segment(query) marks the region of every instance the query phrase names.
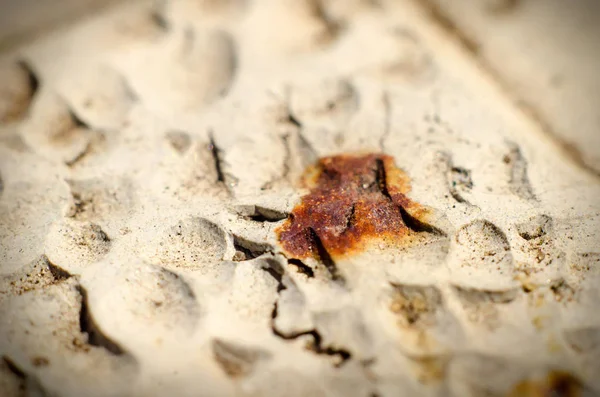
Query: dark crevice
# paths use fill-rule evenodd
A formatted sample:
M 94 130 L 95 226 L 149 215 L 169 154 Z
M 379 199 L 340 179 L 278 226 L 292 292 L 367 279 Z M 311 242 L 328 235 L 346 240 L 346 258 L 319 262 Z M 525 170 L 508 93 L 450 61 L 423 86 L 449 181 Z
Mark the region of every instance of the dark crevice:
M 413 231 L 417 233 L 421 233 L 423 232 L 445 237 L 446 233 L 430 224 L 423 222 L 409 214 L 402 206 L 398 206 L 402 219 L 406 226 Z
M 216 145 L 212 131 L 209 134 L 209 148 L 214 161 L 214 164 L 217 175 L 217 182 L 225 183 L 225 179 L 224 174 L 222 168 L 222 162 L 220 158 L 220 153 L 221 151 L 217 145 Z
M 339 273 L 338 269 L 334 261 L 323 244 L 320 238 L 315 230 L 311 227 L 309 227 L 308 230 L 310 240 L 314 248 L 316 248 L 318 256 L 320 261 L 328 270 L 331 276 L 334 281 L 338 281 L 344 283 L 344 279 Z
M 7 356 L 5 355 L 0 357 L 5 366 L 18 380 L 18 393 L 15 395 L 22 396 L 29 396 L 46 397 L 50 395 L 41 385 L 35 374 L 29 374 L 25 372 L 14 362 Z M 0 390 L 0 395 L 5 396 L 1 392 L 6 390 Z M 0 362 L 0 368 L 2 365 Z
M 388 190 L 387 185 L 387 178 L 384 164 L 382 159 L 377 158 L 376 161 L 376 182 L 379 189 L 383 195 L 391 201 L 393 200 Z
M 449 191 L 451 195 L 457 202 L 467 204 L 471 204 L 458 192 L 458 187 L 462 187 L 466 189 L 472 189 L 473 185 L 470 171 L 466 169 L 459 167 L 452 166 L 450 169 L 449 179 Z
M 40 83 L 40 82 L 34 71 L 27 62 L 23 61 L 19 61 L 18 63 L 21 68 L 26 72 L 28 77 L 30 89 L 31 89 L 31 93 L 30 98 L 33 98 L 36 94 L 39 89 Z
M 24 372 L 24 371 L 19 368 L 8 356 L 4 355 L 3 354 L 2 359 L 8 369 L 16 376 L 21 380 L 25 380 L 27 376 Z
M 88 343 L 91 345 L 103 348 L 115 355 L 122 355 L 126 353 L 118 344 L 109 338 L 103 333 L 95 322 L 89 308 L 87 293 L 83 287 L 79 286 L 78 290 L 81 295 L 81 306 L 79 318 L 80 332 L 88 334 Z
M 293 259 L 288 259 L 288 264 L 292 265 L 296 267 L 299 273 L 305 274 L 308 278 L 314 278 L 314 273 L 313 269 L 309 266 L 305 264 L 300 260 L 299 259 L 291 258 Z
M 266 265 L 261 268 L 268 273 L 278 282 L 277 293 L 278 293 L 287 288 L 283 282 L 283 276 L 285 271 L 279 262 L 270 258 L 265 260 Z
M 456 189 L 451 187 L 450 190 L 450 194 L 454 200 L 458 202 L 459 203 L 465 204 L 469 204 L 469 202 L 465 199 L 458 193 Z
M 355 220 L 356 214 L 356 203 L 352 204 L 351 208 L 347 216 L 346 220 L 346 224 L 345 228 L 346 230 L 350 228 L 355 223 L 356 219 Z
M 170 28 L 170 24 L 164 14 L 164 10 L 156 9 L 155 9 L 150 12 L 150 19 L 157 27 L 163 31 L 168 31 Z
M 253 259 L 258 257 L 266 253 L 273 251 L 273 247 L 268 244 L 255 242 L 244 238 L 237 235 L 233 235 L 233 243 L 236 250 L 243 253 L 245 256 L 245 260 Z
M 90 126 L 78 116 L 76 114 L 72 109 L 69 109 L 69 115 L 73 122 L 75 126 L 75 128 L 79 128 L 90 129 Z
M 259 206 L 255 206 L 255 210 L 253 215 L 249 215 L 248 218 L 254 221 L 261 222 L 278 222 L 287 218 L 289 214 L 284 213 L 279 211 Z
M 298 128 L 302 128 L 302 124 L 301 123 L 288 109 L 288 113 L 285 121 L 289 123 Z
M 308 349 L 319 355 L 333 356 L 337 358 L 335 365 L 338 368 L 345 364 L 352 356 L 348 350 L 341 348 L 335 348 L 331 346 L 323 346 L 322 336 L 315 329 L 289 334 L 284 334 L 275 328 L 274 321 L 272 323 L 272 331 L 276 336 L 285 340 L 294 340 L 303 336 L 308 336 L 312 338 L 312 341 L 308 347 Z M 277 313 L 278 309 L 277 304 L 275 304 L 272 315 L 273 320 L 277 317 Z
M 65 162 L 65 163 L 68 167 L 72 167 L 90 153 L 92 147 L 92 143 L 90 141 L 83 150 L 74 158 L 70 160 Z
M 404 223 L 408 228 L 415 232 L 420 233 L 424 232 L 436 235 L 446 235 L 443 231 L 410 215 L 402 205 L 397 205 Z M 383 161 L 380 159 L 376 159 L 376 181 L 379 189 L 384 196 L 393 202 L 393 200 L 387 188 L 387 178 Z
M 73 276 L 71 274 L 65 270 L 58 266 L 54 264 L 48 259 L 46 255 L 42 255 L 42 259 L 46 264 L 47 265 L 50 272 L 54 278 L 56 282 L 59 282 L 67 279 Z

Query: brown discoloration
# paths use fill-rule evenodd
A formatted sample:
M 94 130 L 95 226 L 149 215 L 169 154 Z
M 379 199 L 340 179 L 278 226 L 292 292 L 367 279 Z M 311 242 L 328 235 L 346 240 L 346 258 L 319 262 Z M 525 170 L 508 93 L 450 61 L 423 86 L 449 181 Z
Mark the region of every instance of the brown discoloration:
M 406 195 L 410 189 L 408 178 L 403 171 L 397 168 L 391 156 L 371 153 L 363 155 L 339 155 L 323 158 L 305 172 L 302 182 L 303 186 L 311 190 L 293 210 L 286 222 L 277 231 L 280 242 L 287 254 L 295 258 L 318 257 L 322 262 L 364 250 L 368 243 L 376 239 L 391 245 L 406 242 L 418 232 L 423 231 L 439 234 L 439 231 L 418 219 L 428 212 L 409 199 Z
M 565 397 L 575 397 L 581 395 L 583 387 L 580 381 L 572 375 L 566 372 L 560 371 L 550 371 L 545 378 L 538 380 L 525 380 L 519 383 L 509 392 L 508 397 L 524 396 L 527 397 L 544 397 L 548 396 Z

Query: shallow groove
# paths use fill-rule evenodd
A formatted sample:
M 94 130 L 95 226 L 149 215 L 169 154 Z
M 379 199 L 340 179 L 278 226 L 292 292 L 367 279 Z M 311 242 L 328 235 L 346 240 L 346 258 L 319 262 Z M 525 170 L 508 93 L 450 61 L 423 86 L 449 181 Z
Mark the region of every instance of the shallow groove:
M 461 167 L 452 166 L 450 169 L 449 191 L 451 195 L 457 202 L 465 204 L 470 204 L 459 192 L 457 187 L 462 186 L 467 189 L 471 189 L 473 186 L 471 175 L 471 171 Z
M 6 366 L 14 375 L 23 380 L 27 377 L 23 370 L 18 367 L 8 356 L 4 355 L 1 357 Z
M 510 165 L 510 178 L 509 182 L 511 191 L 518 196 L 524 199 L 531 200 L 535 200 L 536 198 L 533 192 L 527 173 L 527 163 L 518 145 L 512 142 L 508 142 L 509 150 L 509 154 L 505 155 L 504 162 Z

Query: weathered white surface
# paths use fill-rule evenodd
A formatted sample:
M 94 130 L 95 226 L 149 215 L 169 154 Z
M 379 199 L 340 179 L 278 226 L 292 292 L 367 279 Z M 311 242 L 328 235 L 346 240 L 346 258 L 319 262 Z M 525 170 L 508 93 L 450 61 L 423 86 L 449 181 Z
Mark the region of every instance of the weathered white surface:
M 559 0 L 430 0 L 423 2 L 435 4 L 439 7 L 439 13 L 452 21 L 463 35 L 477 47 L 477 54 L 491 71 L 506 87 L 515 100 L 525 105 L 535 116 L 547 132 L 552 134 L 571 152 L 598 175 L 600 172 L 600 84 L 600 2 L 593 0 L 577 0 L 566 2 Z
M 5 73 L 18 78 L 0 89 L 0 109 L 15 109 L 0 127 L 0 354 L 0 385 L 18 393 L 57 395 L 140 396 L 360 396 L 431 395 L 448 396 L 505 395 L 524 379 L 542 379 L 549 370 L 565 370 L 581 380 L 586 393 L 598 392 L 600 314 L 599 181 L 562 154 L 475 65 L 472 59 L 412 2 L 328 1 L 188 1 L 164 1 L 158 8 L 143 2 L 118 7 L 2 55 Z M 447 233 L 443 236 L 425 236 L 417 247 L 374 249 L 336 263 L 347 284 L 333 282 L 317 261 L 306 261 L 306 269 L 280 255 L 274 231 L 304 192 L 295 185 L 304 168 L 321 156 L 354 151 L 384 151 L 411 177 L 411 199 L 433 209 L 433 224 Z

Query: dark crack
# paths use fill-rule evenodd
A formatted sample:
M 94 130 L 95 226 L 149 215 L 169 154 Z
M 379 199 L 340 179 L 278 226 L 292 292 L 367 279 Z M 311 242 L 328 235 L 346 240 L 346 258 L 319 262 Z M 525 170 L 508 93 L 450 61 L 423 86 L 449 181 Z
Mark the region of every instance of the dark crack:
M 403 221 L 406 226 L 414 232 L 419 233 L 428 233 L 443 236 L 446 234 L 441 230 L 432 225 L 420 220 L 408 213 L 404 207 L 400 205 L 396 205 L 401 215 Z M 376 159 L 376 182 L 381 193 L 384 196 L 389 200 L 393 202 L 394 201 L 389 192 L 387 185 L 387 177 L 384 164 L 381 159 Z
M 220 157 L 221 149 L 216 145 L 212 131 L 209 134 L 209 149 L 213 158 L 214 162 L 214 166 L 216 171 L 217 177 L 217 182 L 225 183 L 225 177 L 222 168 L 222 161 Z
M 334 367 L 339 368 L 352 358 L 351 353 L 346 349 L 329 346 L 324 346 L 322 338 L 319 332 L 315 329 L 288 334 L 285 334 L 279 331 L 275 326 L 274 321 L 278 313 L 278 307 L 276 302 L 273 309 L 272 318 L 272 332 L 278 337 L 284 340 L 294 340 L 304 336 L 311 337 L 311 342 L 307 345 L 307 349 L 318 355 L 324 355 L 333 357 L 336 359 Z
M 287 260 L 288 264 L 292 265 L 296 268 L 298 272 L 304 274 L 309 278 L 314 278 L 314 270 L 309 266 L 305 264 L 300 260 L 295 258 L 292 258 Z
M 287 288 L 283 282 L 283 277 L 285 273 L 285 270 L 278 261 L 272 258 L 269 258 L 264 261 L 264 266 L 260 267 L 272 276 L 278 283 L 277 292 L 278 293 Z
M 353 204 L 351 207 L 346 219 L 346 230 L 350 228 L 355 223 L 356 219 L 356 204 Z
M 255 206 L 255 210 L 253 215 L 249 215 L 248 218 L 254 221 L 259 222 L 278 222 L 287 218 L 289 214 L 275 210 L 264 207 L 259 206 Z
M 344 285 L 345 281 L 339 272 L 337 266 L 331 256 L 328 252 L 320 238 L 315 230 L 311 227 L 308 228 L 309 237 L 313 247 L 316 248 L 318 256 L 320 261 L 328 270 L 333 280 L 340 282 Z
M 103 348 L 115 355 L 122 355 L 126 353 L 118 344 L 105 335 L 96 323 L 89 309 L 89 305 L 87 293 L 83 287 L 79 286 L 78 290 L 81 295 L 81 306 L 79 318 L 80 332 L 88 334 L 88 343 L 91 345 Z
M 383 195 L 391 201 L 393 200 L 388 190 L 387 185 L 387 178 L 384 164 L 382 159 L 377 158 L 376 161 L 376 173 L 375 177 L 378 188 Z
M 270 244 L 255 242 L 244 238 L 237 235 L 233 235 L 233 243 L 236 250 L 244 254 L 244 259 L 242 260 L 247 260 L 256 258 L 270 252 L 273 252 L 273 248 Z
M 8 356 L 4 355 L 0 357 L 3 363 L 0 363 L 0 368 L 4 363 L 4 367 L 18 379 L 18 392 L 17 396 L 30 396 L 47 397 L 49 395 L 40 384 L 36 377 L 27 373 L 21 368 L 11 359 Z M 7 390 L 0 390 L 0 392 L 4 392 Z

